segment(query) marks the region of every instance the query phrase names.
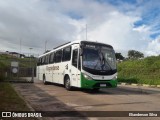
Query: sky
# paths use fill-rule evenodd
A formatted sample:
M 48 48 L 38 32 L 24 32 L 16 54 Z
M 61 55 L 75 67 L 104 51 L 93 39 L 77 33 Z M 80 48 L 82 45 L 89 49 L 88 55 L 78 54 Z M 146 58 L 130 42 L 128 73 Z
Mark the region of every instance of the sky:
M 96 41 L 112 45 L 116 52 L 121 52 L 123 56 L 127 55 L 128 50 L 137 50 L 145 54 L 145 56 L 160 55 L 160 0 L 0 0 L 0 51 L 11 51 L 23 53 L 42 54 L 45 50 L 45 46 L 46 44 L 46 49 L 50 50 L 59 45 L 70 41 L 79 40 L 86 40 L 86 24 L 87 26 L 87 40 Z

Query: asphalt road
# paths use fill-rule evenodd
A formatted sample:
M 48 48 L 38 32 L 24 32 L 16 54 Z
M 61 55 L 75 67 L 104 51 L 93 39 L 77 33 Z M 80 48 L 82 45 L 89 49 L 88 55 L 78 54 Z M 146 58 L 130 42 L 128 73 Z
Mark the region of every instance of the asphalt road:
M 156 88 L 149 88 L 137 86 L 124 86 L 120 85 L 116 88 L 102 89 L 98 92 L 97 93 L 86 90 L 76 89 L 72 90 L 74 91 L 69 91 L 65 90 L 65 88 L 61 86 L 53 84 L 45 85 L 40 81 L 35 81 L 35 84 L 23 83 L 12 84 L 15 88 L 24 98 L 32 107 L 34 110 L 41 111 L 65 111 L 63 110 L 70 111 L 90 111 L 92 116 L 88 117 L 78 118 L 80 119 L 103 120 L 107 119 L 112 120 L 122 119 L 131 120 L 137 119 L 135 120 L 148 120 L 152 119 L 155 120 L 159 120 L 160 118 L 160 117 L 126 117 L 102 117 L 104 116 L 102 115 L 107 116 L 108 112 L 102 112 L 101 117 L 98 117 L 97 114 L 99 115 L 100 111 L 134 111 L 136 114 L 136 111 L 147 111 L 144 113 L 149 113 L 155 111 L 160 111 L 160 89 Z M 113 112 L 112 115 L 113 116 L 117 114 L 125 114 L 122 112 Z M 66 118 L 62 118 L 64 119 L 76 119 L 71 117 L 66 117 Z M 50 119 L 63 119 L 58 117 L 54 117 L 56 118 L 47 118 Z M 160 116 L 160 112 L 157 114 Z M 151 112 L 146 112 L 149 111 Z

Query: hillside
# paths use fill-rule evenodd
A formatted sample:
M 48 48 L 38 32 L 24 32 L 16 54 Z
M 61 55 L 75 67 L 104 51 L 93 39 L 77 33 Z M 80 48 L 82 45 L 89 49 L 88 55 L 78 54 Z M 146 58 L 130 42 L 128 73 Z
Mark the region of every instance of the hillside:
M 128 60 L 121 63 L 118 63 L 118 80 L 121 82 L 135 83 L 142 84 L 146 84 L 155 85 L 159 84 L 160 86 L 160 56 L 151 56 L 153 57 L 149 57 L 139 60 Z
M 17 61 L 19 64 L 19 70 L 20 68 L 26 71 L 27 74 L 27 68 L 28 70 L 32 67 L 35 67 L 36 65 L 36 60 L 37 62 L 36 58 L 18 58 L 13 56 L 7 55 L 0 55 L 0 80 L 2 80 L 6 79 L 6 71 L 8 74 L 8 76 L 12 76 L 13 77 L 10 73 L 11 67 L 11 62 L 13 61 Z M 22 72 L 24 72 L 23 70 Z
M 2 69 L 10 67 L 11 63 L 11 61 L 18 61 L 19 62 L 19 66 L 21 67 L 25 67 L 34 66 L 36 65 L 36 59 L 34 58 L 19 58 L 9 55 L 0 55 L 0 69 Z

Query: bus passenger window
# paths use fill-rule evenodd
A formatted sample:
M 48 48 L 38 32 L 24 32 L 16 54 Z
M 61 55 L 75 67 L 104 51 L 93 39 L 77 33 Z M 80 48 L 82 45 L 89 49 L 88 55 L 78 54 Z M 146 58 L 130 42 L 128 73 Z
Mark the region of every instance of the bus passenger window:
M 50 54 L 49 63 L 54 63 L 54 53 L 52 53 Z
M 48 64 L 48 55 L 46 55 L 45 58 L 45 64 Z
M 40 58 L 40 65 L 42 65 L 42 58 Z
M 63 49 L 63 57 L 62 61 L 69 61 L 71 57 L 71 47 L 70 46 Z
M 72 63 L 73 66 L 77 67 L 77 63 L 78 53 L 78 49 L 74 49 L 76 50 L 73 50 Z
M 60 50 L 56 52 L 55 55 L 55 61 L 56 63 L 61 62 L 62 54 L 62 50 Z
M 45 56 L 43 56 L 42 59 L 42 65 L 46 64 L 45 63 Z
M 38 58 L 37 66 L 41 65 L 40 64 L 40 58 Z

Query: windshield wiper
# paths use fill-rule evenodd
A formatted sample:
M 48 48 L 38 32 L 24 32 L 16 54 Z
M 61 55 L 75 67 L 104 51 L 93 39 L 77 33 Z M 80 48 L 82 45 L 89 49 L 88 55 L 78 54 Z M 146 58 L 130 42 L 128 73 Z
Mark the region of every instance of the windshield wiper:
M 99 51 L 98 53 L 99 59 L 96 63 L 96 65 L 94 67 L 95 70 L 97 66 L 100 61 L 101 66 L 101 70 L 104 70 L 104 66 L 107 70 L 107 66 L 105 64 L 106 62 L 108 66 L 111 71 L 113 71 L 112 67 L 111 66 L 107 60 L 105 58 L 102 52 Z
M 113 70 L 111 66 L 107 60 L 105 58 L 103 54 L 104 53 L 101 53 L 103 58 L 101 59 L 105 61 L 104 64 L 104 65 L 106 68 L 105 63 L 106 62 L 107 63 L 111 71 L 113 71 Z
M 97 61 L 96 65 L 94 66 L 94 70 L 97 67 L 99 60 Z M 99 58 L 100 59 L 100 58 Z M 101 60 L 100 61 L 101 61 Z

